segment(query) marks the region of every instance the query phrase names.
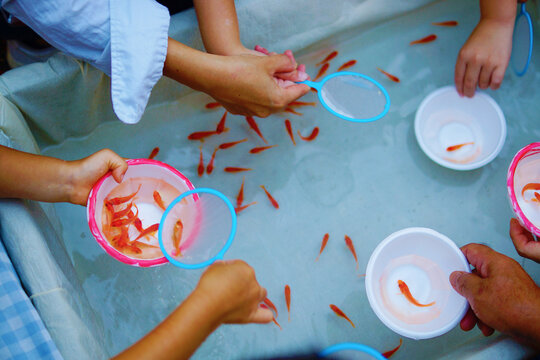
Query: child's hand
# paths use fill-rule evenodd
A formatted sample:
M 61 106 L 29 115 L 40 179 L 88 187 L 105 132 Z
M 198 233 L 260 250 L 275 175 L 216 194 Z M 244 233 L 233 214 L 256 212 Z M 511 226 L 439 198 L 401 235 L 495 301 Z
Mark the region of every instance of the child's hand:
M 267 323 L 272 321 L 273 315 L 270 310 L 258 307 L 265 298 L 267 293 L 265 289 L 259 285 L 256 279 L 254 271 L 248 264 L 240 260 L 233 260 L 231 261 L 219 261 L 210 266 L 203 274 L 195 291 L 206 301 L 210 301 L 210 307 L 207 312 L 215 312 L 220 314 L 220 323 Z
M 540 242 L 535 241 L 531 233 L 529 232 L 521 226 L 517 219 L 512 218 L 510 222 L 510 236 L 517 251 L 519 255 L 534 261 L 540 264 Z
M 70 175 L 70 181 L 71 189 L 69 199 L 72 204 L 86 205 L 90 190 L 99 179 L 111 170 L 113 178 L 119 183 L 121 182 L 128 166 L 125 160 L 114 152 L 108 149 L 103 149 L 86 158 L 79 160 L 69 162 L 68 164 Z
M 457 92 L 462 96 L 473 97 L 477 86 L 482 89 L 486 89 L 489 87 L 494 90 L 499 88 L 502 82 L 510 58 L 512 46 L 513 22 L 508 21 L 504 22 L 491 19 L 482 19 L 480 21 L 459 53 L 455 69 L 455 83 Z

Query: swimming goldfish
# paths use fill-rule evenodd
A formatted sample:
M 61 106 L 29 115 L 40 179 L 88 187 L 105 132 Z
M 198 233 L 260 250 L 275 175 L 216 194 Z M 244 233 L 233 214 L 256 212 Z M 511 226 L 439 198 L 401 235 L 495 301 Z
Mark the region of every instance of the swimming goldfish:
M 227 149 L 234 146 L 247 141 L 249 139 L 245 138 L 244 139 L 232 142 L 224 143 L 219 145 L 219 149 Z
M 344 312 L 335 305 L 333 304 L 329 304 L 330 308 L 339 316 L 345 319 L 355 328 L 355 326 L 354 324 Z
M 449 27 L 453 27 L 458 25 L 458 21 L 444 21 L 442 22 L 435 22 L 431 23 L 432 25 L 437 26 Z
M 142 224 L 142 220 L 141 222 L 140 218 L 136 218 L 133 223 L 133 224 L 138 231 L 141 232 L 144 230 Z
M 406 298 L 408 301 L 415 305 L 419 307 L 426 307 L 431 306 L 435 304 L 435 301 L 432 302 L 428 304 L 420 304 L 412 295 L 408 287 L 404 281 L 400 280 L 398 280 L 398 285 L 401 292 Z
M 140 183 L 139 186 L 137 190 L 131 194 L 123 197 L 118 197 L 111 199 L 105 201 L 113 205 L 118 205 L 126 202 L 132 199 L 137 194 L 140 189 L 142 185 Z
M 285 121 L 285 125 L 287 132 L 293 143 L 296 147 L 296 144 L 293 133 L 291 123 L 289 119 L 286 119 Z
M 159 147 L 155 147 L 151 152 L 149 156 L 148 155 L 148 159 L 154 159 L 158 154 L 160 150 L 160 148 Z
M 524 193 L 528 190 L 536 190 L 534 191 L 540 190 L 540 183 L 527 183 L 522 189 L 522 196 L 524 196 Z
M 288 320 L 290 323 L 290 312 L 291 294 L 291 290 L 289 285 L 285 285 L 284 291 L 285 295 L 286 304 L 288 312 Z
M 213 152 L 210 160 L 206 168 L 206 170 L 207 174 L 211 174 L 213 172 L 214 166 L 214 162 L 216 154 L 219 149 L 219 147 L 216 147 Z
M 318 127 L 314 127 L 314 128 L 309 136 L 305 137 L 302 136 L 300 132 L 301 131 L 297 131 L 298 135 L 302 140 L 307 141 L 311 141 L 315 139 L 318 135 L 319 131 L 319 128 Z
M 345 241 L 347 246 L 353 255 L 356 263 L 356 267 L 358 270 L 359 266 L 358 261 L 354 246 L 350 237 L 346 235 L 345 236 Z
M 204 173 L 205 169 L 203 157 L 202 147 L 198 149 L 200 149 L 200 155 L 198 169 L 198 176 L 201 177 Z
M 261 188 L 263 189 L 271 203 L 276 209 L 279 209 L 279 205 L 278 203 L 273 197 L 267 190 L 264 185 L 260 185 Z
M 159 223 L 157 223 L 152 225 L 151 225 L 145 229 L 143 229 L 134 241 L 136 241 L 143 237 L 147 236 L 159 230 Z
M 225 124 L 227 116 L 228 111 L 225 111 L 220 121 L 216 127 L 216 132 L 217 134 L 221 134 L 224 130 L 225 128 Z
M 242 206 L 237 206 L 235 209 L 235 213 L 237 214 L 251 206 L 256 204 L 257 203 L 256 201 Z
M 133 202 L 132 202 L 128 204 L 125 209 L 119 211 L 112 214 L 112 218 L 113 220 L 116 219 L 123 217 L 128 214 L 131 210 L 132 205 L 133 207 Z
M 252 154 L 256 154 L 274 147 L 276 147 L 279 145 L 273 145 L 271 146 L 258 147 L 252 148 L 249 152 Z
M 385 75 L 392 81 L 398 83 L 400 82 L 400 79 L 397 77 L 377 67 L 377 71 L 378 70 Z
M 250 171 L 253 169 L 249 168 L 231 167 L 225 167 L 224 170 L 225 172 L 234 173 L 239 172 Z
M 535 199 L 532 200 L 537 200 L 535 201 L 540 202 L 540 194 L 538 192 L 534 192 Z
M 382 353 L 382 356 L 388 359 L 389 358 L 397 351 L 398 351 L 401 346 L 403 342 L 403 341 L 400 337 L 400 340 L 399 345 L 395 348 L 386 352 Z
M 195 140 L 204 141 L 205 138 L 215 135 L 220 134 L 216 131 L 214 130 L 212 131 L 203 131 L 191 133 L 187 138 L 190 140 Z M 223 132 L 227 131 L 224 128 Z
M 338 51 L 332 51 L 329 55 L 325 57 L 322 61 L 316 64 L 316 66 L 318 66 L 328 62 L 333 59 L 338 55 Z
M 353 66 L 358 62 L 355 60 L 350 60 L 340 66 L 337 71 L 341 71 L 351 67 Z
M 175 224 L 173 231 L 173 246 L 175 250 L 174 256 L 181 256 L 180 247 L 183 231 L 183 224 L 182 222 L 179 218 Z
M 472 145 L 475 143 L 473 142 L 466 142 L 468 143 L 456 144 L 458 145 L 448 146 L 446 149 L 446 151 L 449 152 L 455 151 L 467 145 Z
M 437 39 L 437 37 L 435 34 L 431 34 L 421 39 L 410 42 L 410 45 L 418 44 L 422 44 L 431 42 Z
M 245 118 L 247 122 L 251 129 L 255 131 L 258 136 L 267 144 L 268 143 L 267 141 L 262 134 L 256 122 L 253 117 L 249 116 L 246 116 Z
M 278 315 L 278 312 L 276 307 L 275 306 L 272 301 L 270 301 L 267 297 L 263 300 L 265 304 L 275 312 L 277 318 Z
M 119 227 L 123 226 L 128 225 L 134 222 L 138 215 L 138 209 L 136 205 L 134 205 L 136 209 L 137 212 L 135 214 L 131 211 L 127 214 L 127 218 L 117 219 L 112 221 L 110 225 L 113 227 Z
M 165 211 L 166 209 L 166 207 L 161 197 L 161 196 L 158 191 L 154 191 L 153 194 L 153 196 L 154 200 L 159 207 L 163 210 Z
M 278 326 L 281 331 L 282 329 L 282 328 L 273 315 L 272 321 Z M 269 307 L 265 304 L 260 304 L 260 307 L 267 309 L 269 309 Z
M 319 254 L 316 259 L 315 261 L 318 261 L 319 258 L 327 244 L 329 238 L 329 234 L 327 233 L 326 233 L 323 238 Z
M 329 67 L 329 64 L 327 63 L 325 63 L 321 68 L 317 74 L 313 81 L 316 81 L 325 74 Z
M 300 116 L 304 115 L 302 113 L 298 112 L 292 108 L 291 107 L 287 107 L 283 110 L 286 112 L 287 112 Z
M 220 103 L 216 102 L 209 102 L 211 103 L 207 103 L 205 106 L 206 109 L 212 109 L 217 108 L 223 106 Z
M 242 205 L 244 198 L 244 189 L 245 177 L 244 175 L 241 186 L 237 195 L 236 202 L 236 206 L 239 207 Z

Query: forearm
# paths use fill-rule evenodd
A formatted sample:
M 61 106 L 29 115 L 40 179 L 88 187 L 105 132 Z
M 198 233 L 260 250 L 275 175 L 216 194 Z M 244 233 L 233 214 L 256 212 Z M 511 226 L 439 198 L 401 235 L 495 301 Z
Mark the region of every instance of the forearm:
M 228 55 L 235 54 L 238 49 L 243 47 L 240 38 L 238 22 L 234 1 L 235 0 L 194 0 L 194 4 L 196 11 L 200 30 L 204 45 L 208 53 L 220 55 Z
M 204 341 L 221 323 L 219 309 L 214 308 L 209 299 L 194 291 L 172 314 L 146 336 L 140 340 L 135 344 L 114 358 L 118 360 L 141 359 L 188 359 Z
M 69 201 L 72 188 L 68 162 L 58 159 L 21 152 L 7 147 L 0 146 L 0 198 L 21 198 L 49 202 L 56 202 Z
M 516 17 L 517 4 L 516 0 L 500 0 L 496 1 L 492 0 L 480 0 L 481 20 L 487 20 L 494 21 L 506 25 L 513 25 Z

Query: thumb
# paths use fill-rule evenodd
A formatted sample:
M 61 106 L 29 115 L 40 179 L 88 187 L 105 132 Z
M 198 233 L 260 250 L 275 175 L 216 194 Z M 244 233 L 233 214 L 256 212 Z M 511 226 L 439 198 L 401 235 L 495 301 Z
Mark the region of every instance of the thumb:
M 469 273 L 461 271 L 455 271 L 451 273 L 449 280 L 452 286 L 459 294 L 463 296 L 469 300 L 480 286 L 482 279 L 476 275 Z
M 295 100 L 309 92 L 310 88 L 308 85 L 302 84 L 293 84 L 293 85 L 286 86 L 288 87 L 282 89 L 283 92 L 287 101 L 287 104 Z
M 251 315 L 248 319 L 247 323 L 267 323 L 272 321 L 273 317 L 273 312 L 270 310 L 266 308 L 260 307 L 258 307 L 256 311 L 253 313 Z
M 112 173 L 113 178 L 119 183 L 123 180 L 124 175 L 127 170 L 128 166 L 125 160 L 113 151 L 106 149 L 108 150 L 103 150 L 103 152 L 108 168 Z
M 272 75 L 276 73 L 287 72 L 291 72 L 296 70 L 296 63 L 291 58 L 286 55 L 282 54 L 274 55 L 266 57 L 267 63 L 267 67 L 269 71 Z

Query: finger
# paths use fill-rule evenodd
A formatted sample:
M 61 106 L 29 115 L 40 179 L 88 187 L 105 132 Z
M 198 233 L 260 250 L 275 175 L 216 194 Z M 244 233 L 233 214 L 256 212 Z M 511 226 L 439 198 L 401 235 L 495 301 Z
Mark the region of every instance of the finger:
M 265 55 L 269 55 L 269 51 L 265 48 L 259 45 L 256 45 L 254 48 L 254 50 L 259 52 Z
M 506 67 L 497 66 L 494 70 L 491 77 L 490 85 L 491 89 L 496 90 L 501 86 L 504 76 L 505 70 L 506 72 Z
M 483 66 L 480 72 L 478 82 L 478 87 L 481 89 L 487 89 L 489 86 L 493 70 L 493 67 Z
M 273 312 L 269 309 L 268 308 L 258 307 L 256 311 L 252 313 L 247 322 L 252 323 L 267 323 L 272 321 L 273 317 Z
M 296 63 L 287 56 L 283 54 L 276 55 L 270 56 L 267 58 L 267 68 L 272 75 L 276 73 L 284 73 L 294 71 L 296 68 Z
M 494 267 L 492 264 L 499 256 L 503 256 L 485 245 L 477 244 L 473 244 L 464 245 L 461 249 L 470 264 L 477 269 L 479 276 L 483 278 L 487 277 Z
M 462 319 L 460 323 L 460 326 L 463 331 L 468 331 L 472 330 L 475 326 L 477 324 L 478 320 L 472 309 L 469 307 L 465 315 Z
M 460 294 L 469 300 L 472 300 L 474 295 L 480 287 L 482 279 L 476 275 L 465 272 L 459 271 L 454 271 L 450 276 L 450 282 L 453 288 Z
M 104 149 L 100 151 L 100 155 L 103 156 L 103 161 L 108 165 L 108 171 L 112 171 L 112 175 L 116 182 L 120 183 L 123 179 L 124 175 L 127 170 L 128 166 L 125 160 L 113 151 L 109 149 Z
M 287 104 L 295 100 L 309 92 L 310 88 L 310 87 L 304 84 L 294 84 L 283 89 L 283 90 L 285 94 L 286 104 Z
M 456 89 L 459 95 L 463 97 L 463 83 L 465 74 L 466 66 L 466 62 L 459 57 L 456 63 L 455 72 L 455 78 L 454 78 Z
M 494 333 L 494 329 L 490 327 L 485 324 L 480 320 L 478 320 L 478 328 L 480 329 L 484 336 L 486 336 L 486 337 L 491 335 Z
M 468 97 L 473 97 L 476 89 L 479 75 L 481 70 L 481 66 L 474 63 L 468 63 L 466 67 L 464 79 L 463 84 L 463 94 Z
M 287 50 L 283 53 L 295 64 L 295 68 L 297 68 L 297 63 L 295 59 L 292 51 L 291 50 Z
M 297 69 L 300 73 L 301 72 L 305 73 L 306 71 L 306 65 L 304 64 L 300 64 Z
M 259 302 L 261 301 L 265 301 L 263 300 L 266 299 L 267 295 L 267 291 L 264 287 L 260 287 L 259 298 Z
M 518 220 L 513 218 L 510 222 L 510 236 L 518 254 L 523 257 L 539 262 L 540 258 L 540 242 L 536 242 L 532 234 L 524 228 L 521 225 Z

